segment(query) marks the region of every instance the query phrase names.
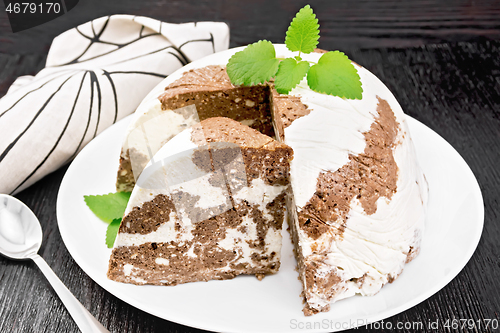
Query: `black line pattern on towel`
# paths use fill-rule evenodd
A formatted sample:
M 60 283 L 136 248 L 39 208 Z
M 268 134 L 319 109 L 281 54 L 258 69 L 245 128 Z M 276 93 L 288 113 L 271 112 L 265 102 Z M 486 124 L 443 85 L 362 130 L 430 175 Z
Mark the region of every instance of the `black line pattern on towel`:
M 89 116 L 86 127 L 85 134 L 86 135 L 89 128 L 90 128 L 90 124 L 94 107 L 94 91 L 92 82 L 92 78 L 91 77 L 90 88 L 90 93 L 91 91 L 90 97 L 89 112 Z
M 100 85 L 97 79 L 97 77 L 94 71 L 90 71 L 91 82 L 91 86 L 92 94 L 94 90 L 94 86 L 95 84 L 97 95 L 97 100 L 98 106 L 97 110 L 98 112 L 96 124 L 95 129 L 93 136 L 94 139 L 96 137 L 100 121 L 101 111 L 101 105 L 102 99 Z
M 152 33 L 148 35 L 142 35 L 142 31 L 146 27 L 142 24 L 139 37 L 129 42 L 120 44 L 111 42 L 101 41 L 100 38 L 102 34 L 107 26 L 110 20 L 111 16 L 107 18 L 107 19 L 103 27 L 100 32 L 96 35 L 94 30 L 94 37 L 90 37 L 84 34 L 77 28 L 74 29 L 82 36 L 90 41 L 90 43 L 84 51 L 76 58 L 69 62 L 62 64 L 57 65 L 52 67 L 58 67 L 72 64 L 81 63 L 92 60 L 98 58 L 102 56 L 108 55 L 121 49 L 138 41 L 152 36 L 156 36 L 161 35 L 161 30 L 163 25 L 164 24 L 160 23 L 159 33 Z M 79 61 L 87 52 L 94 43 L 98 43 L 116 46 L 117 48 L 115 49 L 84 60 Z M 214 38 L 212 33 L 210 33 L 211 39 L 191 40 L 183 43 L 180 47 L 176 47 L 172 45 L 168 47 L 175 49 L 179 54 L 182 58 L 181 64 L 185 65 L 190 62 L 189 58 L 182 52 L 181 47 L 186 44 L 191 42 L 204 41 L 211 41 L 214 52 L 215 52 Z M 161 51 L 167 48 L 163 48 L 137 57 L 124 60 L 113 64 L 116 64 L 133 59 L 135 59 Z
M 31 178 L 48 159 L 55 150 L 61 140 L 67 129 L 74 113 L 77 104 L 82 88 L 87 72 L 84 72 L 74 103 L 65 125 L 54 145 L 45 157 L 25 179 L 20 183 L 17 186 L 12 192 L 16 191 L 30 178 Z
M 150 35 L 142 35 L 143 30 L 146 28 L 147 28 L 153 31 L 156 29 L 148 27 L 142 25 L 141 32 L 140 31 L 140 36 L 144 36 L 145 37 Z M 162 30 L 162 26 L 163 22 L 155 20 L 155 21 L 159 23 L 158 33 L 161 34 Z M 132 17 L 132 21 L 137 23 L 140 24 L 140 22 L 136 21 L 136 18 L 139 17 L 135 15 Z
M 93 38 L 99 38 L 101 37 L 109 22 L 110 18 L 110 16 L 108 16 L 100 32 L 96 35 L 95 32 L 94 28 L 93 21 L 91 21 L 93 34 L 94 34 L 94 37 L 90 37 L 84 34 L 76 27 L 75 29 L 79 34 L 85 38 L 90 39 L 88 40 L 93 40 Z
M 12 141 L 2 153 L 0 156 L 0 164 L 3 160 L 19 140 L 27 131 L 32 125 L 52 99 L 70 79 L 74 77 L 75 74 L 67 78 L 51 96 L 47 99 L 43 105 L 38 111 L 33 118 L 26 128 Z
M 107 71 L 103 70 L 103 75 L 108 79 L 112 89 L 113 93 L 115 109 L 114 119 L 113 120 L 113 124 L 116 122 L 118 114 L 118 101 L 116 89 L 114 82 L 111 77 Z
M 190 62 L 191 62 L 181 49 L 182 45 L 179 47 L 173 47 L 179 54 L 183 59 L 184 60 L 180 62 L 184 65 L 185 65 L 189 63 Z
M 183 58 L 182 60 L 177 54 L 171 52 L 167 52 L 177 58 L 183 67 L 184 66 L 188 64 L 186 63 L 189 63 L 189 61 L 187 62 L 185 62 Z
M 84 133 L 83 134 L 77 147 L 74 152 L 65 162 L 66 163 L 70 161 L 75 157 L 82 146 L 83 143 L 90 127 L 91 117 L 92 117 L 93 99 L 93 89 L 92 89 L 91 90 L 90 103 L 88 114 L 88 118 Z M 91 85 L 91 89 L 92 88 L 92 84 Z
M 80 31 L 78 27 L 74 29 L 81 35 L 86 38 L 90 40 L 90 43 L 84 51 L 76 58 L 69 62 L 55 66 L 56 67 L 84 62 L 98 58 L 102 56 L 108 55 L 119 50 L 140 40 L 153 36 L 161 35 L 161 33 L 154 33 L 147 35 L 143 36 L 139 35 L 136 39 L 126 43 L 116 43 L 99 40 L 101 36 L 108 24 L 110 17 L 108 17 L 107 20 L 100 33 L 96 35 L 94 31 L 94 37 L 87 36 Z M 118 48 L 101 54 L 81 61 L 79 61 L 87 52 L 94 43 L 98 43 L 116 46 Z M 141 32 L 144 27 L 142 24 Z
M 168 75 L 163 74 L 159 73 L 152 72 L 136 71 L 113 71 L 111 72 L 105 72 L 108 74 L 136 74 L 149 75 L 158 77 L 162 78 L 166 78 Z
M 170 45 L 163 48 L 147 53 L 134 57 L 121 60 L 122 61 L 113 62 L 115 63 L 106 64 L 106 66 L 110 66 L 112 65 L 119 64 L 144 57 L 147 56 L 160 52 L 169 48 L 173 48 L 177 50 L 173 45 Z M 90 58 L 89 58 L 78 63 L 82 63 L 91 60 L 95 59 L 108 54 L 114 51 L 110 51 L 110 52 L 103 54 Z M 190 61 L 185 61 L 187 62 L 181 62 L 185 64 L 186 64 Z
M 80 31 L 78 27 L 74 28 L 81 36 L 90 40 L 89 44 L 80 56 L 79 56 L 73 60 L 65 64 L 61 64 L 50 67 L 60 67 L 69 64 L 78 63 L 78 59 L 79 59 L 84 55 L 85 55 L 90 48 L 94 43 L 94 39 L 84 34 Z M 108 24 L 110 17 L 108 17 L 100 32 L 97 36 L 97 38 L 101 38 L 100 37 L 104 31 Z M 96 38 L 96 36 L 93 37 Z
M 174 46 L 170 45 L 160 49 L 156 50 L 149 53 L 148 53 L 131 58 L 129 58 L 113 63 L 108 64 L 105 66 L 110 66 L 124 63 L 133 60 L 140 59 L 140 58 L 155 54 L 170 48 L 172 48 L 180 53 Z M 169 51 L 170 52 L 166 52 L 175 56 L 180 62 L 183 66 L 190 62 L 187 58 L 181 58 L 180 56 L 173 53 Z
M 194 42 L 208 42 L 208 41 L 212 43 L 212 47 L 215 54 L 215 46 L 214 37 L 212 33 L 210 31 L 210 35 L 211 37 L 207 39 L 203 39 L 191 40 L 185 42 L 179 46 L 179 50 L 180 49 L 185 45 Z
M 93 19 L 90 23 L 93 35 L 96 36 L 94 25 L 94 21 Z
M 56 72 L 57 73 L 52 73 L 55 74 L 60 73 L 60 75 L 55 76 L 38 87 L 28 92 L 20 98 L 12 105 L 2 113 L 0 114 L 0 118 L 6 113 L 12 109 L 15 106 L 22 100 L 30 94 L 40 89 L 50 82 L 68 73 L 64 73 Z M 68 69 L 66 70 L 60 70 L 65 72 L 70 71 L 77 71 L 72 69 Z

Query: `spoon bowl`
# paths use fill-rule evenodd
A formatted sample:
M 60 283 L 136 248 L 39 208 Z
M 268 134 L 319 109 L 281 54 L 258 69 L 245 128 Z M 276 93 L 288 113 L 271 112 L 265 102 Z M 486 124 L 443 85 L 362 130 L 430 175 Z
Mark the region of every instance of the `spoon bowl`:
M 40 223 L 35 214 L 21 201 L 9 195 L 4 194 L 0 194 L 0 254 L 11 259 L 19 260 L 32 259 L 38 266 L 65 305 L 71 315 L 80 329 L 83 333 L 102 332 L 108 332 L 71 293 L 64 285 L 44 260 L 38 253 L 42 242 L 43 235 Z
M 22 260 L 31 259 L 33 255 L 36 255 L 42 243 L 42 230 L 38 220 L 34 213 L 23 203 L 19 200 L 11 196 L 0 194 L 0 253 L 3 255 L 12 259 Z

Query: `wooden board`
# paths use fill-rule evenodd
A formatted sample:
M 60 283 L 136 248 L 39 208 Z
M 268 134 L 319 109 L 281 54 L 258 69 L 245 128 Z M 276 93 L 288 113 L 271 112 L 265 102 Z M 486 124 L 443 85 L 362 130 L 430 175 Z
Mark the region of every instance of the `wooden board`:
M 311 2 L 323 23 L 322 48 L 346 48 L 351 58 L 374 73 L 392 90 L 405 111 L 443 136 L 465 159 L 478 179 L 485 201 L 485 226 L 478 249 L 464 270 L 447 286 L 434 296 L 413 308 L 386 320 L 396 327 L 397 323 L 430 322 L 440 321 L 437 330 L 425 328 L 422 332 L 471 332 L 469 328 L 445 329 L 446 320 L 468 319 L 476 322 L 488 319 L 500 320 L 500 181 L 500 46 L 498 1 L 484 2 L 459 1 L 450 7 L 448 2 L 416 1 L 403 4 L 398 1 L 370 1 L 346 2 L 335 6 L 330 2 Z M 232 46 L 241 45 L 263 37 L 279 43 L 288 20 L 302 3 L 261 1 L 244 4 L 226 1 L 185 1 L 173 1 L 168 5 L 155 1 L 120 1 L 120 8 L 115 4 L 82 0 L 73 11 L 46 25 L 16 34 L 9 33 L 5 17 L 0 13 L 0 97 L 4 94 L 12 81 L 19 75 L 36 73 L 43 66 L 47 49 L 53 37 L 68 28 L 96 17 L 117 12 L 146 15 L 174 22 L 194 20 L 221 20 L 230 22 L 232 30 Z M 40 253 L 65 284 L 87 308 L 112 332 L 199 332 L 194 329 L 159 319 L 134 308 L 114 297 L 94 283 L 76 264 L 64 246 L 57 226 L 55 205 L 58 189 L 66 166 L 16 196 L 33 210 L 42 223 L 44 238 Z M 77 328 L 57 296 L 34 263 L 13 261 L 0 257 L 0 332 L 76 332 Z M 480 332 L 496 332 L 492 328 L 476 330 Z M 272 16 L 281 23 L 268 23 Z M 365 327 L 351 332 L 369 332 Z M 418 46 L 433 41 L 442 43 Z M 382 329 L 376 332 L 395 332 Z M 414 332 L 402 329 L 396 332 Z

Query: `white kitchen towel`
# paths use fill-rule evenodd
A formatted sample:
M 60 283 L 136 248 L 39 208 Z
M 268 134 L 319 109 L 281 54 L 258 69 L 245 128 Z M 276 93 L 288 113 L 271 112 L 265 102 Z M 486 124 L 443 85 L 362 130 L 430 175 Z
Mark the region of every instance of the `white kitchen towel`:
M 150 90 L 168 75 L 191 61 L 201 58 L 209 54 L 227 49 L 229 45 L 229 29 L 226 23 L 212 22 L 203 22 L 180 24 L 171 24 L 145 17 L 125 15 L 114 15 L 97 19 L 65 32 L 54 39 L 48 54 L 46 67 L 35 76 L 24 76 L 17 79 L 0 102 L 0 193 L 17 193 L 73 159 L 86 144 L 102 131 L 120 119 L 132 113 Z

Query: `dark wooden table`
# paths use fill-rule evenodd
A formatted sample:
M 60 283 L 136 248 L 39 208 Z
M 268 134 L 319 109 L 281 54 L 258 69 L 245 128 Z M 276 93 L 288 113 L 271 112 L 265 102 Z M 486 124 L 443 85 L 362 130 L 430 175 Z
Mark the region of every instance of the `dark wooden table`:
M 446 320 L 500 320 L 500 3 L 496 1 L 374 1 L 360 0 L 355 2 L 347 1 L 309 1 L 321 21 L 320 48 L 344 50 L 351 58 L 377 75 L 393 92 L 405 111 L 441 135 L 462 155 L 473 171 L 481 187 L 485 206 L 484 231 L 475 254 L 460 274 L 438 293 L 413 308 L 385 320 L 395 328 L 398 322 L 440 322 L 439 328 L 428 332 L 494 332 L 499 330 L 490 329 L 444 328 Z M 252 1 L 242 2 L 226 0 L 116 1 L 81 0 L 74 9 L 56 20 L 16 34 L 11 33 L 4 9 L 0 4 L 0 97 L 18 75 L 35 73 L 42 68 L 52 39 L 65 30 L 100 16 L 117 13 L 144 15 L 170 22 L 210 20 L 229 22 L 231 29 L 231 46 L 240 46 L 263 38 L 281 43 L 290 18 L 306 3 L 299 1 Z M 163 320 L 143 312 L 114 297 L 91 280 L 74 261 L 63 244 L 56 222 L 56 201 L 58 189 L 67 167 L 63 167 L 18 195 L 35 213 L 41 221 L 44 236 L 40 254 L 88 310 L 112 332 L 194 332 L 198 330 Z M 50 286 L 34 263 L 13 261 L 0 257 L 0 332 L 75 332 L 79 330 Z M 402 329 L 397 332 L 413 332 L 413 329 Z M 354 331 L 369 331 L 366 327 Z

